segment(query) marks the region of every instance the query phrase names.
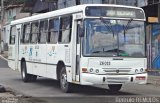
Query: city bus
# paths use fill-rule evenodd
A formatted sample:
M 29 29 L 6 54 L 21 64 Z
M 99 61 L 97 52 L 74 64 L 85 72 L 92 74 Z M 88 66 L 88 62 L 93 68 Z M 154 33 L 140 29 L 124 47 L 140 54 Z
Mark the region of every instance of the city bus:
M 147 68 L 146 47 L 145 43 L 146 39 L 145 32 L 145 22 L 146 20 L 144 12 L 141 8 L 137 7 L 125 6 L 120 5 L 98 4 L 85 4 L 66 8 L 49 12 L 28 17 L 17 20 L 11 22 L 10 27 L 10 33 L 8 57 L 8 66 L 14 70 L 18 70 L 21 74 L 22 80 L 25 82 L 31 82 L 35 81 L 39 77 L 44 77 L 53 79 L 59 81 L 61 90 L 64 92 L 68 92 L 72 91 L 73 84 L 86 85 L 106 85 L 106 89 L 108 87 L 110 91 L 114 92 L 118 92 L 121 88 L 123 84 L 127 83 L 144 84 L 147 82 Z

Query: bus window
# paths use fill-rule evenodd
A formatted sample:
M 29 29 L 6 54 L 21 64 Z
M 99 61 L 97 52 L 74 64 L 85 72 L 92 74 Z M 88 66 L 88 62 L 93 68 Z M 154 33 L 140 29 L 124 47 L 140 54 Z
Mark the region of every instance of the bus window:
M 49 30 L 48 39 L 48 43 L 55 43 L 53 44 L 57 43 L 58 36 L 59 24 L 59 19 L 51 19 L 49 22 Z
M 20 35 L 20 43 L 24 43 L 24 24 L 22 24 L 22 33 Z
M 39 29 L 38 24 L 38 20 L 37 22 L 33 22 L 31 25 L 31 35 L 30 40 L 31 38 L 31 43 L 36 43 L 38 38 L 36 37 L 38 37 Z
M 72 17 L 70 16 L 66 16 L 68 17 L 62 17 L 61 20 L 60 30 L 59 39 L 58 39 L 60 43 L 69 43 L 71 38 L 72 22 Z
M 48 32 L 48 20 L 44 20 L 46 21 L 40 21 L 40 30 L 39 39 L 39 43 L 46 43 L 46 39 Z
M 23 38 L 22 39 L 22 43 L 29 43 L 30 29 L 31 31 L 30 23 L 26 24 L 24 24 L 23 29 L 24 30 L 23 33 L 24 36 L 22 36 Z
M 10 39 L 10 44 L 15 44 L 15 37 L 16 33 L 15 35 L 16 31 L 16 26 L 12 26 L 11 28 Z

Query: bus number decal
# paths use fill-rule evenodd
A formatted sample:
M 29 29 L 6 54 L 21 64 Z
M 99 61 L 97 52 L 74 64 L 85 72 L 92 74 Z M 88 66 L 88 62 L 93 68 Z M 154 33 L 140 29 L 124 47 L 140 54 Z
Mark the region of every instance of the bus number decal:
M 100 65 L 111 65 L 111 62 L 107 61 L 100 61 Z

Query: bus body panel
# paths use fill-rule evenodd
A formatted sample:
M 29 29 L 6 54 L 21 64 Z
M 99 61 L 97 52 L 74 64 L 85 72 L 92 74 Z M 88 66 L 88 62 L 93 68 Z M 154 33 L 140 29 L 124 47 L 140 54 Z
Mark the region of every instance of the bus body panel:
M 106 58 L 102 57 L 102 58 L 87 57 L 81 59 L 81 68 L 86 68 L 87 68 L 87 72 L 83 73 L 82 69 L 81 70 L 81 84 L 86 85 L 103 84 L 117 84 L 132 83 L 145 84 L 147 81 L 147 73 L 145 73 L 146 67 L 147 69 L 146 63 L 147 65 L 147 59 L 145 58 L 138 58 L 138 61 L 137 58 L 115 58 L 117 57 L 111 58 L 110 57 Z M 136 80 L 137 75 L 138 76 L 144 76 L 146 77 L 145 80 Z M 133 77 L 133 81 L 131 81 L 131 77 Z M 95 72 L 98 70 L 100 72 Z M 93 69 L 92 71 L 90 70 Z M 144 71 L 139 71 L 142 70 Z M 105 77 L 105 81 L 104 79 Z
M 124 57 L 114 57 L 116 56 L 110 57 L 105 56 L 103 57 L 88 57 L 83 55 L 84 49 L 84 44 L 83 40 L 86 36 L 85 34 L 83 38 L 78 35 L 78 25 L 79 21 L 82 21 L 86 19 L 101 18 L 99 17 L 87 17 L 85 14 L 85 10 L 87 6 L 102 6 L 123 7 L 118 5 L 112 5 L 91 4 L 87 5 L 82 5 L 68 8 L 51 12 L 33 16 L 25 18 L 11 22 L 11 27 L 16 25 L 15 40 L 15 44 L 9 44 L 8 63 L 9 67 L 15 70 L 18 69 L 20 72 L 21 68 L 21 64 L 23 61 L 26 62 L 27 72 L 29 74 L 46 77 L 48 78 L 57 79 L 58 64 L 59 62 L 63 63 L 66 69 L 67 77 L 67 81 L 71 83 L 75 83 L 84 85 L 105 84 L 117 84 L 132 83 L 145 84 L 147 79 L 147 74 L 145 71 L 147 68 L 147 62 L 146 58 Z M 69 43 L 60 43 L 57 39 L 57 43 L 48 43 L 46 40 L 46 43 L 39 43 L 38 41 L 34 43 L 29 43 L 31 42 L 25 44 L 21 43 L 21 37 L 23 33 L 23 24 L 28 23 L 32 24 L 30 22 L 37 21 L 48 20 L 48 24 L 50 19 L 54 18 L 58 18 L 60 20 L 67 15 L 71 15 L 72 17 L 71 39 Z M 124 6 L 125 7 L 123 8 L 139 9 L 143 11 L 141 8 Z M 108 17 L 110 19 L 120 19 L 115 17 Z M 138 80 L 136 78 L 138 77 L 146 77 Z M 145 18 L 139 21 L 145 22 Z M 120 18 L 126 20 L 131 18 Z M 58 33 L 61 31 L 59 29 Z M 85 30 L 84 34 L 87 32 Z M 82 70 L 87 70 L 85 72 Z M 134 19 L 137 21 L 139 20 Z
M 56 75 L 57 71 L 56 73 L 57 69 L 57 65 L 59 61 L 61 61 L 65 63 L 66 67 L 71 67 L 71 45 L 69 44 L 57 44 L 60 46 L 58 46 L 54 44 L 48 44 L 47 47 L 46 52 L 47 50 L 46 56 L 47 54 L 46 58 L 47 56 L 47 70 L 46 68 L 47 75 L 46 75 L 47 77 L 57 79 L 57 73 Z M 67 71 L 69 71 L 68 69 Z

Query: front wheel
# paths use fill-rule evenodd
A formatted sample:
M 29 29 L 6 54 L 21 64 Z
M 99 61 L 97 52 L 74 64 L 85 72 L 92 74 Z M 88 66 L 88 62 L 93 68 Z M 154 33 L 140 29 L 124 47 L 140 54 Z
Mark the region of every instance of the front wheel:
M 60 86 L 62 90 L 62 91 L 66 93 L 71 92 L 71 86 L 72 88 L 71 83 L 68 82 L 67 79 L 67 75 L 65 67 L 62 67 L 60 74 Z
M 36 81 L 37 77 L 36 75 L 32 75 L 27 73 L 26 63 L 24 62 L 22 62 L 21 69 L 21 76 L 23 81 L 26 82 L 31 82 Z
M 110 91 L 113 92 L 117 92 L 121 89 L 122 85 L 123 84 L 109 84 L 108 86 Z

